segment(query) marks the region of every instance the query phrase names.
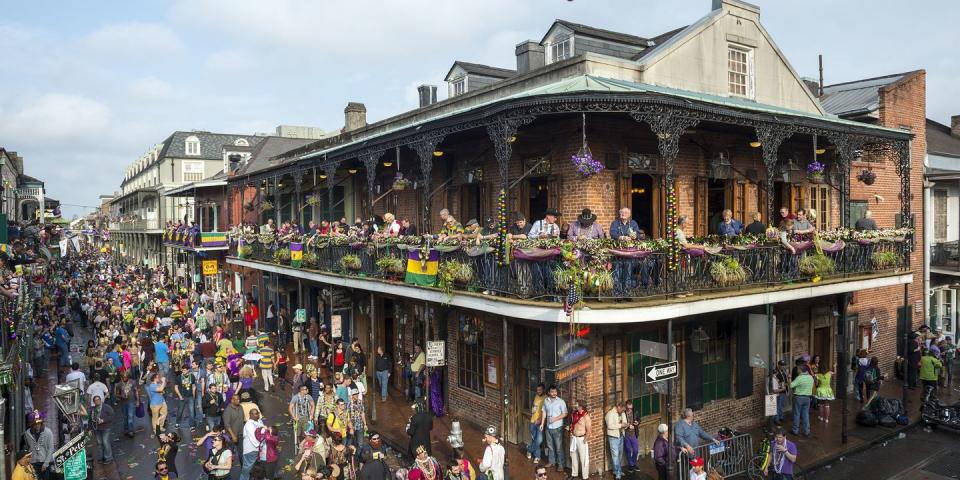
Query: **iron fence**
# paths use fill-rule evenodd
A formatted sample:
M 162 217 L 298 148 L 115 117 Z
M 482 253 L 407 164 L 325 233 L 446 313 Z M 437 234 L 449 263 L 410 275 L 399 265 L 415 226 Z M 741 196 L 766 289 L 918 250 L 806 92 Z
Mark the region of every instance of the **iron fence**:
M 750 434 L 745 433 L 736 435 L 720 441 L 719 445 L 711 443 L 696 447 L 692 456 L 688 454 L 685 450 L 681 450 L 678 460 L 677 479 L 684 480 L 689 479 L 690 461 L 697 457 L 704 459 L 706 471 L 715 471 L 724 478 L 729 478 L 748 473 L 754 455 L 752 438 Z

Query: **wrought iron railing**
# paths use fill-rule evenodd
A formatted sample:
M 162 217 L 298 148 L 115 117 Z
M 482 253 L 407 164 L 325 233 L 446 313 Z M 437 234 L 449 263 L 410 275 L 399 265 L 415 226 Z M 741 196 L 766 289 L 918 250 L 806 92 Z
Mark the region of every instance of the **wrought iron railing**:
M 125 220 L 114 222 L 110 222 L 109 225 L 110 230 L 115 231 L 121 231 L 138 232 L 148 230 L 156 230 L 160 228 L 158 219 L 138 219 L 136 220 Z
M 910 243 L 901 241 L 876 241 L 872 243 L 849 242 L 837 249 L 824 249 L 823 253 L 829 260 L 833 271 L 812 272 L 806 266 L 805 258 L 818 253 L 813 247 L 793 255 L 778 244 L 734 248 L 683 251 L 675 269 L 670 270 L 667 253 L 653 252 L 641 258 L 613 257 L 605 268 L 613 279 L 606 286 L 586 285 L 582 292 L 583 298 L 592 301 L 637 299 L 707 291 L 731 291 L 811 280 L 815 281 L 900 271 L 908 266 L 906 260 L 910 253 Z M 452 290 L 484 293 L 501 296 L 559 302 L 568 294 L 567 285 L 556 285 L 555 272 L 565 267 L 559 256 L 538 260 L 514 258 L 507 264 L 499 265 L 496 252 L 464 248 L 439 252 L 439 265 L 455 260 L 472 266 L 473 275 L 468 282 L 453 284 Z M 384 257 L 397 257 L 406 266 L 409 252 L 395 245 L 375 245 L 371 243 L 359 243 L 351 245 L 304 246 L 304 258 L 301 269 L 368 278 L 403 281 L 403 271 L 385 272 L 378 269 L 377 260 Z M 243 246 L 244 250 L 239 256 L 235 245 L 231 253 L 246 259 L 290 266 L 289 256 L 277 252 L 287 247 L 254 242 Z M 345 269 L 341 261 L 346 255 L 354 255 L 360 258 L 359 269 Z M 726 274 L 715 271 L 719 262 L 727 266 Z

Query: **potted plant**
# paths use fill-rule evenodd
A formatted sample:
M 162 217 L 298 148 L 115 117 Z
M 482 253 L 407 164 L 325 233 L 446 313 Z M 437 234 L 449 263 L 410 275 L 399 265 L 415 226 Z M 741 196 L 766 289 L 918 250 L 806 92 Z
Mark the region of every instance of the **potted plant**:
M 874 268 L 880 270 L 895 268 L 898 264 L 898 257 L 894 252 L 888 251 L 874 252 L 871 259 Z
M 725 287 L 742 284 L 747 280 L 747 274 L 746 270 L 735 257 L 727 256 L 722 256 L 719 260 L 710 263 L 710 274 L 713 280 L 721 287 Z
M 393 190 L 398 191 L 402 191 L 406 189 L 410 184 L 410 180 L 406 179 L 401 172 L 397 172 L 397 173 L 392 186 Z
M 808 181 L 812 183 L 823 183 L 825 175 L 825 165 L 817 160 L 815 160 L 807 165 L 807 173 Z
M 272 203 L 268 200 L 262 200 L 260 204 L 260 208 L 261 212 L 269 211 L 273 209 L 274 207 Z
M 598 270 L 585 272 L 584 289 L 587 293 L 599 296 L 603 296 L 609 294 L 613 291 L 614 285 L 613 276 L 611 271 L 604 269 L 600 269 Z
M 248 258 L 252 255 L 253 251 L 252 246 L 248 245 L 240 245 L 237 249 L 237 253 L 239 258 L 243 259 Z
M 835 262 L 830 257 L 819 253 L 805 256 L 799 263 L 799 269 L 802 274 L 812 277 L 813 282 L 818 282 L 825 276 L 833 274 L 836 268 Z
M 341 266 L 346 270 L 353 272 L 356 272 L 362 269 L 362 263 L 360 257 L 352 254 L 348 254 L 341 257 L 340 262 Z
M 283 247 L 278 249 L 274 252 L 273 259 L 273 263 L 283 264 L 287 264 L 290 262 L 291 254 L 289 247 Z
M 858 174 L 857 179 L 866 185 L 873 185 L 876 180 L 876 173 L 871 169 L 865 169 Z
M 389 278 L 396 278 L 405 272 L 405 265 L 403 259 L 398 257 L 386 256 L 377 259 L 376 264 L 379 271 L 385 276 Z
M 317 253 L 313 251 L 308 250 L 303 253 L 302 261 L 305 266 L 315 268 L 319 266 L 319 257 Z

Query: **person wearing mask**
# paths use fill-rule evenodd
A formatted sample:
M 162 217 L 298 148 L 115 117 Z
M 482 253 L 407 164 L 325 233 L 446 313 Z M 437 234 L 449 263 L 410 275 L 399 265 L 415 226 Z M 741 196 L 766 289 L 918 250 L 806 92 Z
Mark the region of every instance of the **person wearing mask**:
M 690 408 L 685 408 L 682 413 L 682 417 L 676 424 L 674 428 L 676 443 L 691 457 L 696 454 L 695 449 L 701 444 L 699 440 L 704 440 L 715 444 L 720 445 L 719 441 L 707 433 L 695 419 L 693 410 Z
M 570 227 L 568 234 L 568 239 L 574 243 L 579 239 L 598 239 L 604 237 L 604 233 L 601 227 L 596 222 L 597 216 L 588 208 L 584 208 L 579 216 L 577 216 L 576 220 Z
M 558 472 L 562 472 L 565 464 L 563 440 L 562 434 L 563 421 L 569 415 L 565 401 L 559 397 L 559 390 L 555 385 L 551 385 L 548 390 L 548 397 L 544 400 L 543 409 L 545 432 L 548 465 L 553 464 Z
M 622 401 L 616 403 L 604 416 L 606 438 L 611 455 L 610 459 L 613 470 L 614 477 L 618 480 L 622 477 L 622 460 L 624 443 L 623 436 L 623 430 L 628 425 L 624 414 L 625 406 Z
M 874 231 L 878 229 L 874 218 L 873 220 L 872 211 L 868 209 L 864 211 L 863 217 L 859 219 L 855 222 L 855 230 L 860 231 Z
M 815 381 L 808 367 L 804 365 L 797 368 L 797 373 L 790 385 L 793 395 L 793 421 L 792 434 L 799 435 L 802 426 L 804 436 L 810 437 L 810 426 L 809 413 L 814 387 Z
M 483 458 L 479 460 L 478 467 L 481 472 L 484 472 L 488 480 L 504 480 L 504 472 L 505 450 L 498 440 L 496 427 L 489 426 L 485 429 L 484 436 L 484 441 L 487 445 L 484 451 Z
M 722 218 L 717 227 L 718 234 L 725 237 L 732 237 L 740 235 L 743 228 L 742 222 L 732 217 L 732 211 L 726 208 L 722 213 Z
M 744 232 L 749 235 L 760 236 L 765 234 L 767 226 L 762 222 L 762 216 L 760 212 L 754 212 L 752 217 L 753 221 L 748 225 L 746 227 Z
M 391 374 L 392 364 L 391 358 L 386 354 L 382 346 L 378 346 L 376 352 L 375 365 L 375 374 L 380 390 L 381 402 L 386 402 L 388 397 L 389 378 Z
M 583 402 L 578 401 L 573 404 L 574 410 L 572 414 L 570 447 L 571 459 L 571 478 L 575 479 L 579 476 L 585 480 L 589 477 L 589 451 L 587 439 L 589 438 L 592 428 L 592 419 Z
M 676 461 L 676 449 L 669 444 L 669 428 L 667 424 L 660 424 L 658 427 L 658 435 L 654 442 L 653 451 L 653 458 L 655 467 L 658 474 L 658 480 L 669 480 L 668 471 L 668 465 Z

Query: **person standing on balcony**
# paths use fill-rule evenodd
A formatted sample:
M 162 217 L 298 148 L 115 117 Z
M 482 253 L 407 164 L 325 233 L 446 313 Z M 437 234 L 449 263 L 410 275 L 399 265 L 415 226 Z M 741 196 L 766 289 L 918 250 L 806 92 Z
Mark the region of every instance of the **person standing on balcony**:
M 752 215 L 753 222 L 746 226 L 744 233 L 757 236 L 764 235 L 766 231 L 766 225 L 762 221 L 762 216 L 760 212 L 754 212 L 753 217 Z
M 621 241 L 628 241 L 641 239 L 643 234 L 636 221 L 631 218 L 631 209 L 624 207 L 619 210 L 617 219 L 612 222 L 609 232 L 610 238 Z M 614 262 L 614 268 L 613 272 L 616 283 L 619 287 L 625 291 L 629 291 L 636 288 L 635 271 L 636 262 L 627 260 L 619 260 Z
M 808 234 L 812 234 L 816 232 L 816 229 L 807 216 L 807 211 L 801 208 L 796 211 L 796 219 L 793 223 L 793 233 L 799 235 Z
M 276 233 L 276 228 L 272 218 L 269 218 L 265 224 L 260 227 L 260 233 L 265 234 Z
M 558 389 L 555 385 L 551 385 L 548 390 L 548 397 L 544 401 L 543 407 L 544 421 L 546 425 L 545 433 L 545 437 L 547 444 L 547 453 L 548 465 L 552 463 L 558 472 L 562 472 L 565 463 L 562 430 L 564 419 L 569 415 L 565 401 L 559 397 L 559 393 Z
M 400 235 L 409 236 L 413 236 L 418 234 L 416 227 L 411 223 L 409 219 L 404 217 L 400 221 L 402 229 L 401 230 Z
M 863 217 L 859 219 L 855 222 L 855 229 L 858 231 L 873 231 L 877 230 L 877 226 L 876 222 L 872 217 L 872 211 L 868 209 L 864 211 Z
M 597 216 L 591 212 L 590 208 L 584 208 L 573 224 L 571 224 L 568 234 L 568 240 L 575 242 L 579 239 L 598 239 L 604 237 L 604 233 L 601 227 L 596 222 Z
M 725 237 L 732 237 L 740 235 L 743 228 L 742 222 L 732 217 L 732 212 L 729 208 L 722 211 L 722 218 L 718 225 L 717 230 L 719 234 Z
M 389 237 L 395 237 L 399 236 L 401 231 L 402 227 L 400 223 L 396 221 L 394 214 L 388 212 L 383 215 L 384 225 L 384 234 Z
M 562 231 L 556 222 L 560 214 L 556 209 L 548 208 L 545 213 L 544 218 L 534 223 L 528 235 L 529 239 L 559 239 Z M 555 263 L 553 260 L 531 262 L 530 268 L 533 284 L 542 286 L 543 292 L 548 294 L 554 290 L 554 282 L 553 267 Z
M 528 224 L 523 214 L 518 213 L 514 222 L 509 229 L 509 234 L 512 239 L 526 239 L 532 229 L 532 225 Z

